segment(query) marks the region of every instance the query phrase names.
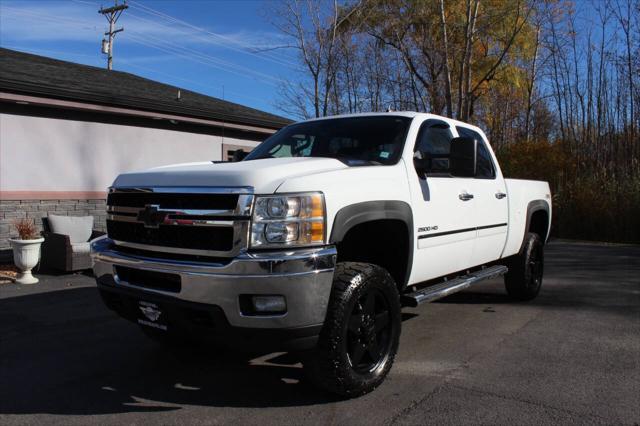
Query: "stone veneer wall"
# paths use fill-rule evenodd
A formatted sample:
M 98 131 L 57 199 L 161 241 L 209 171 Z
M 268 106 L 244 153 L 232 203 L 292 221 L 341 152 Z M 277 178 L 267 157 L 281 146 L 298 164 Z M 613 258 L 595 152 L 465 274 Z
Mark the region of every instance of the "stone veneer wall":
M 52 214 L 57 215 L 86 216 L 90 215 L 94 217 L 94 229 L 105 231 L 106 225 L 106 203 L 104 199 L 66 199 L 62 200 L 0 200 L 0 261 L 5 262 L 11 261 L 12 257 L 10 246 L 8 239 L 17 235 L 14 227 L 12 223 L 15 219 L 22 218 L 33 218 L 35 222 L 39 232 L 42 231 L 42 218 Z

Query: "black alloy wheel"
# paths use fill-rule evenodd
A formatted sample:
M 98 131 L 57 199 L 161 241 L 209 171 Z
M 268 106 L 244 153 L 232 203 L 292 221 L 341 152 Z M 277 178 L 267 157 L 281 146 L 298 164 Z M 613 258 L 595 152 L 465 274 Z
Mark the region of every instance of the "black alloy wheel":
M 541 290 L 544 268 L 544 248 L 542 239 L 538 234 L 529 232 L 525 236 L 525 240 L 520 253 L 510 258 L 507 264 L 509 270 L 505 277 L 505 285 L 508 295 L 514 299 L 522 301 L 526 301 L 534 299 Z
M 398 346 L 401 329 L 401 309 L 398 291 L 395 281 L 385 269 L 373 264 L 350 262 L 338 263 L 335 270 L 333 284 L 325 321 L 319 337 L 316 349 L 309 353 L 304 362 L 306 372 L 311 381 L 319 387 L 341 396 L 352 397 L 362 395 L 371 391 L 381 384 L 393 365 Z
M 528 261 L 527 282 L 529 288 L 529 292 L 537 294 L 541 286 L 542 282 L 543 273 L 544 267 L 543 257 L 544 257 L 543 251 L 543 247 L 540 243 L 533 248 L 530 254 Z
M 391 326 L 389 309 L 389 304 L 381 292 L 374 288 L 367 291 L 359 297 L 352 310 L 347 329 L 347 354 L 352 368 L 359 373 L 370 373 L 380 366 L 388 352 L 391 341 Z

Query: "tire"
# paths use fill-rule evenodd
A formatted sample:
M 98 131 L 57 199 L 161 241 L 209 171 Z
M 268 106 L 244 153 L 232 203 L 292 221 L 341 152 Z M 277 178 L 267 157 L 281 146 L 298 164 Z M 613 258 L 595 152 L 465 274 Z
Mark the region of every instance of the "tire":
M 525 241 L 520 253 L 512 257 L 508 265 L 509 270 L 505 277 L 505 285 L 508 295 L 515 300 L 524 301 L 528 301 L 534 299 L 540 291 L 542 283 L 544 264 L 544 256 L 543 243 L 541 237 L 535 233 L 527 233 L 525 236 Z
M 398 290 L 394 281 L 386 270 L 375 265 L 363 263 L 346 262 L 337 264 L 334 276 L 333 285 L 324 326 L 321 331 L 316 349 L 309 354 L 304 362 L 305 371 L 314 384 L 330 392 L 347 397 L 359 396 L 370 392 L 382 383 L 392 366 L 397 351 L 401 329 L 401 308 Z

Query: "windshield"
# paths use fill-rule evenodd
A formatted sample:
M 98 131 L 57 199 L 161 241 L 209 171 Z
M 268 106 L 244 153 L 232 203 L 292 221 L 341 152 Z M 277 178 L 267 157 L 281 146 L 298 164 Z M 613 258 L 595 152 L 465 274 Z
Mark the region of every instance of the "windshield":
M 335 158 L 349 165 L 388 165 L 397 163 L 400 157 L 411 118 L 398 116 L 369 116 L 319 120 L 295 124 L 284 128 L 266 140 L 251 152 L 244 160 L 287 157 L 320 157 Z

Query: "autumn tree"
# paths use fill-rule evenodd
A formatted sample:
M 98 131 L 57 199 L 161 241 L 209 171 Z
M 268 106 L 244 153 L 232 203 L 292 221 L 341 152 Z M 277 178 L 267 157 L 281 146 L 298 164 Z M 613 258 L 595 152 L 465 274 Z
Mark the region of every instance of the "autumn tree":
M 388 0 L 290 0 L 274 4 L 276 26 L 288 37 L 299 58 L 301 74 L 285 83 L 280 108 L 296 118 L 392 109 L 424 111 L 471 122 L 483 128 L 509 175 L 524 178 L 541 178 L 551 182 L 556 204 L 554 228 L 559 235 L 586 238 L 609 238 L 622 241 L 640 241 L 640 3 L 636 0 Z M 614 221 L 608 211 L 595 209 L 593 205 L 614 207 L 619 213 Z

